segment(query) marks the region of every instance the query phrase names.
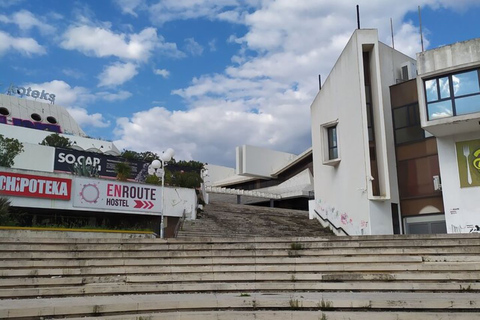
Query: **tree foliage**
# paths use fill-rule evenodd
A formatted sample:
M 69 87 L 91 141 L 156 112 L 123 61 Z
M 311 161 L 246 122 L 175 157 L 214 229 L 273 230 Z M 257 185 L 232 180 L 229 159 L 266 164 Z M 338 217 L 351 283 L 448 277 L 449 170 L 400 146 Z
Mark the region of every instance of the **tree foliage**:
M 44 138 L 40 145 L 49 146 L 54 147 L 67 148 L 71 147 L 72 143 L 68 138 L 58 135 L 60 134 L 54 133 Z
M 23 144 L 16 139 L 12 138 L 6 138 L 0 134 L 0 166 L 7 167 L 12 167 L 14 164 L 14 158 L 23 151 Z
M 129 164 L 126 162 L 118 162 L 115 167 L 115 171 L 117 174 L 117 180 L 122 181 L 127 181 L 127 180 L 130 176 L 131 172 L 131 168 Z
M 159 159 L 159 156 L 155 153 L 149 151 L 143 152 L 138 152 L 131 150 L 123 150 L 121 157 L 122 157 L 128 160 L 133 160 L 140 161 L 151 162 L 156 159 Z

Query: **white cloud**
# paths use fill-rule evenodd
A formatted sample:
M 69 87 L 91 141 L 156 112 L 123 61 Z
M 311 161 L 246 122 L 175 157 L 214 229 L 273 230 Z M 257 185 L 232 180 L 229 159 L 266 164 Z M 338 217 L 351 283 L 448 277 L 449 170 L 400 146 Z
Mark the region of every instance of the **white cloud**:
M 136 64 L 131 63 L 116 63 L 109 66 L 104 69 L 102 73 L 98 77 L 100 81 L 98 86 L 113 86 L 120 85 L 133 78 L 138 73 Z
M 168 70 L 164 69 L 154 69 L 154 71 L 153 71 L 155 75 L 159 75 L 163 77 L 164 78 L 168 78 L 170 76 L 170 72 Z
M 37 55 L 42 55 L 47 53 L 44 47 L 38 44 L 38 42 L 32 38 L 17 37 L 13 37 L 6 33 L 0 30 L 0 55 L 2 55 L 8 51 L 11 50 L 17 51 L 26 56 Z
M 217 50 L 216 45 L 216 41 L 217 41 L 216 39 L 212 39 L 212 40 L 208 42 L 209 50 L 213 52 Z
M 138 15 L 135 11 L 136 9 L 143 6 L 145 1 L 141 0 L 115 0 L 115 2 L 121 9 L 123 14 L 129 14 L 135 17 L 139 16 Z
M 96 99 L 95 95 L 89 92 L 89 90 L 83 87 L 75 86 L 77 87 L 72 87 L 66 82 L 59 80 L 53 80 L 53 81 L 41 83 L 32 83 L 22 84 L 21 86 L 41 89 L 51 94 L 55 94 L 55 104 L 62 106 L 70 106 L 66 108 L 79 125 L 83 127 L 87 126 L 103 128 L 109 126 L 110 122 L 105 120 L 100 113 L 89 114 L 87 110 L 82 106 L 92 102 Z
M 25 10 L 21 10 L 13 14 L 8 20 L 8 22 L 16 24 L 22 30 L 29 30 L 35 27 L 39 29 L 42 34 L 50 34 L 54 33 L 56 29 L 52 26 L 47 23 L 42 21 L 36 17 L 29 11 Z
M 188 38 L 184 40 L 185 44 L 185 51 L 189 53 L 193 56 L 198 56 L 202 55 L 204 49 L 199 43 L 194 40 L 194 38 Z
M 109 127 L 110 122 L 105 120 L 100 113 L 88 114 L 88 112 L 85 108 L 73 107 L 67 107 L 67 109 L 70 114 L 81 127 L 89 126 L 99 128 Z
M 95 95 L 100 98 L 104 100 L 112 102 L 115 101 L 125 100 L 132 96 L 132 94 L 130 92 L 122 90 L 115 93 L 109 92 L 104 91 L 96 93 Z
M 241 47 L 223 72 L 203 75 L 193 79 L 188 87 L 179 88 L 171 93 L 182 96 L 188 107 L 181 111 L 169 111 L 163 107 L 156 107 L 133 115 L 130 119 L 121 118 L 116 123 L 117 144 L 121 147 L 142 151 L 147 150 L 158 152 L 169 147 L 176 149 L 179 158 L 192 159 L 208 162 L 233 165 L 235 145 L 250 144 L 296 153 L 300 153 L 310 146 L 310 106 L 318 90 L 318 74 L 326 78 L 356 26 L 355 0 L 333 2 L 324 0 L 315 1 L 267 0 L 250 1 L 222 0 L 217 1 L 199 0 L 163 0 L 151 7 L 151 19 L 160 24 L 174 20 L 201 18 L 243 23 L 247 30 L 244 35 L 230 37 L 232 41 Z M 418 31 L 412 22 L 404 20 L 406 13 L 417 10 L 417 5 L 461 8 L 478 3 L 473 1 L 421 0 L 405 0 L 400 2 L 391 0 L 374 0 L 363 3 L 360 8 L 362 28 L 378 28 L 380 39 L 390 45 L 390 16 L 394 21 L 396 49 L 410 55 L 420 50 Z M 385 19 L 385 12 L 391 15 Z M 428 34 L 425 42 L 428 46 Z
M 136 34 L 115 33 L 109 29 L 104 27 L 97 27 L 86 25 L 80 26 L 71 26 L 62 36 L 61 47 L 70 50 L 77 50 L 87 55 L 99 57 L 108 57 L 112 56 L 124 59 L 139 61 L 147 61 L 154 52 L 170 56 L 179 57 L 183 55 L 177 48 L 174 43 L 168 43 L 164 41 L 163 37 L 157 35 L 156 29 L 152 28 L 147 28 Z

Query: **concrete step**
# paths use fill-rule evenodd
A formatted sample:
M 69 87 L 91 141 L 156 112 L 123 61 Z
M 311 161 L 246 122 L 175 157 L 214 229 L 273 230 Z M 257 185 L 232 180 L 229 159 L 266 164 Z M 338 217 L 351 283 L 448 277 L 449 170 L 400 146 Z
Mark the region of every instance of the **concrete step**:
M 363 310 L 361 312 L 339 311 L 325 311 L 315 310 L 311 311 L 287 310 L 277 310 L 273 311 L 261 310 L 256 311 L 214 311 L 176 312 L 148 313 L 123 314 L 120 316 L 104 316 L 98 317 L 94 316 L 77 318 L 68 318 L 71 320 L 140 320 L 144 319 L 153 320 L 254 320 L 293 320 L 297 319 L 308 320 L 344 320 L 348 319 L 363 320 L 463 320 L 473 320 L 477 316 L 475 312 L 454 312 L 450 311 L 424 312 L 418 312 L 412 311 L 406 312 L 400 311 L 374 312 Z
M 340 282 L 360 282 L 379 283 L 383 282 L 390 284 L 397 282 L 406 282 L 414 284 L 421 283 L 456 283 L 466 288 L 465 283 L 478 282 L 480 274 L 473 272 L 452 272 L 448 270 L 443 272 L 400 272 L 378 273 L 329 273 L 307 272 L 241 272 L 229 273 L 225 272 L 160 274 L 156 275 L 135 275 L 79 276 L 68 276 L 7 278 L 0 279 L 0 288 L 12 288 L 45 287 L 78 286 L 90 284 L 106 283 L 113 284 L 119 283 L 144 284 L 172 283 L 205 282 L 264 282 L 281 281 L 286 282 L 307 281 Z
M 43 317 L 54 315 L 58 317 L 65 316 L 107 316 L 112 313 L 135 312 L 135 313 L 168 311 L 175 310 L 179 312 L 196 310 L 209 311 L 236 310 L 244 310 L 253 311 L 257 309 L 298 310 L 304 309 L 322 311 L 333 311 L 337 310 L 346 311 L 375 310 L 388 311 L 431 310 L 444 310 L 471 312 L 480 312 L 480 295 L 476 293 L 445 293 L 367 292 L 356 293 L 334 292 L 323 293 L 319 292 L 302 292 L 300 293 L 278 293 L 274 294 L 250 293 L 172 294 L 127 295 L 117 296 L 89 296 L 62 298 L 34 299 L 22 299 L 18 300 L 10 299 L 0 300 L 0 318 Z
M 295 279 L 293 274 L 291 281 L 275 282 L 262 282 L 258 281 L 248 282 L 210 282 L 206 281 L 191 283 L 141 283 L 137 284 L 129 283 L 96 283 L 79 286 L 69 286 L 55 287 L 51 286 L 32 288 L 20 288 L 0 289 L 0 299 L 13 298 L 35 298 L 53 296 L 57 297 L 93 295 L 97 296 L 127 294 L 166 293 L 214 292 L 218 293 L 227 292 L 272 292 L 305 292 L 309 291 L 346 292 L 417 292 L 480 292 L 480 282 L 442 283 L 420 282 L 416 283 L 406 282 L 355 282 L 341 283 L 337 282 L 299 281 Z

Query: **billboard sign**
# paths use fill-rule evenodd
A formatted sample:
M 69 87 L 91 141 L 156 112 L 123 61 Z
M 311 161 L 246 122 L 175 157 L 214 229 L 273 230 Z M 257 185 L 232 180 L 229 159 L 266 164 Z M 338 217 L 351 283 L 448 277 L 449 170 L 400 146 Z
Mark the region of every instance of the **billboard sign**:
M 70 200 L 71 196 L 72 183 L 70 179 L 47 177 L 49 176 L 42 176 L 21 174 L 10 172 L 0 172 L 0 194 L 5 195 L 23 197 L 28 197 L 52 199 L 63 200 Z
M 80 208 L 102 209 L 135 212 L 153 215 L 159 215 L 161 210 L 161 188 L 157 186 L 137 183 L 128 183 L 116 181 L 84 178 L 76 178 L 74 183 L 75 185 L 75 193 L 73 199 L 73 206 Z
M 108 177 L 116 177 L 117 175 L 115 168 L 118 163 L 124 162 L 130 164 L 131 171 L 129 179 L 135 179 L 141 171 L 146 163 L 139 161 L 131 161 L 123 158 L 97 153 L 64 148 L 55 148 L 54 169 L 55 171 L 59 171 L 73 173 L 75 164 L 82 165 L 83 163 L 97 168 L 99 176 Z

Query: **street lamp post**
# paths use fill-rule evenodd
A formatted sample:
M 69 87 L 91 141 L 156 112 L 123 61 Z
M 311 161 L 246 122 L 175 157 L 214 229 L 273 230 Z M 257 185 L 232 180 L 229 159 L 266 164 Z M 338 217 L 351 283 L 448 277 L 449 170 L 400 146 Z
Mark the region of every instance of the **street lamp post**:
M 154 174 L 161 179 L 162 185 L 162 189 L 161 202 L 162 202 L 160 230 L 160 238 L 164 239 L 164 222 L 165 200 L 164 192 L 165 186 L 164 188 L 165 180 L 165 167 L 167 162 L 171 160 L 175 153 L 173 149 L 169 148 L 165 151 L 161 153 L 160 160 L 154 160 L 149 167 L 149 174 Z

